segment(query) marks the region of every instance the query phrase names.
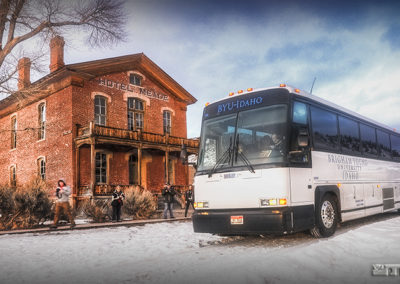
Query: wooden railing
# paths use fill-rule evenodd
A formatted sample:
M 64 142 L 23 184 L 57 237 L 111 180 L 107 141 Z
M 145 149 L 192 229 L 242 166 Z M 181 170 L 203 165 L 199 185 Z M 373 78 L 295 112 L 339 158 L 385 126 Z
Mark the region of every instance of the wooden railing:
M 112 194 L 117 187 L 121 187 L 119 188 L 123 191 L 125 191 L 123 190 L 130 186 L 128 185 L 116 185 L 102 184 L 100 185 L 96 185 L 95 188 L 94 195 L 97 196 L 108 196 Z
M 83 137 L 91 135 L 127 139 L 136 141 L 154 143 L 159 144 L 178 145 L 180 146 L 184 144 L 188 147 L 194 148 L 198 148 L 199 144 L 199 139 L 189 139 L 160 134 L 141 131 L 133 131 L 129 130 L 97 125 L 91 125 L 91 127 L 82 127 L 78 128 L 78 137 Z
M 94 196 L 110 196 L 114 191 L 117 187 L 119 187 L 124 191 L 129 187 L 135 185 L 119 185 L 101 184 L 97 184 L 99 185 L 95 185 Z M 80 187 L 79 185 L 77 196 L 91 196 L 90 186 L 88 185 L 81 185 Z M 188 185 L 173 185 L 177 193 L 177 197 L 182 197 L 187 189 L 188 189 Z

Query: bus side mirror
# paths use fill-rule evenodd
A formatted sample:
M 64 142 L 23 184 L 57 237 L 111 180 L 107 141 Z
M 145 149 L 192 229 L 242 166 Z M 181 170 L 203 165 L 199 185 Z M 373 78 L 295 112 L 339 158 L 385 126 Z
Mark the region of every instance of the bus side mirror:
M 308 145 L 308 136 L 303 135 L 299 135 L 297 138 L 297 142 L 299 147 L 307 147 Z
M 309 145 L 308 140 L 309 142 L 309 138 L 308 131 L 305 129 L 300 129 L 299 132 L 297 139 L 297 143 L 299 147 L 303 147 L 303 148 L 308 146 Z

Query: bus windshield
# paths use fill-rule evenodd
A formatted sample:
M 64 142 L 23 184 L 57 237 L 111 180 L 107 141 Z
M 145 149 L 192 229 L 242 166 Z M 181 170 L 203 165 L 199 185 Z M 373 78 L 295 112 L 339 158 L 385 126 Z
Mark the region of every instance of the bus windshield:
M 252 165 L 279 163 L 285 162 L 286 150 L 287 108 L 286 104 L 279 104 L 268 106 L 210 119 L 203 122 L 203 126 L 199 156 L 198 171 L 207 171 L 213 169 L 217 163 L 218 169 L 225 169 L 230 167 L 245 166 L 246 160 Z

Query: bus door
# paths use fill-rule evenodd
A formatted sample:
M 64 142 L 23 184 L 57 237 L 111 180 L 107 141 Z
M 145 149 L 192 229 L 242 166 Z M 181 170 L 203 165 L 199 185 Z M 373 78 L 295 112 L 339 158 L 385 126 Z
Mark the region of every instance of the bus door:
M 292 122 L 291 131 L 291 139 L 289 149 L 288 158 L 290 165 L 291 197 L 290 195 L 291 202 L 295 205 L 308 204 L 313 203 L 314 199 L 314 193 L 312 183 L 312 175 L 310 145 L 308 114 L 308 106 L 304 103 L 295 101 L 293 104 Z

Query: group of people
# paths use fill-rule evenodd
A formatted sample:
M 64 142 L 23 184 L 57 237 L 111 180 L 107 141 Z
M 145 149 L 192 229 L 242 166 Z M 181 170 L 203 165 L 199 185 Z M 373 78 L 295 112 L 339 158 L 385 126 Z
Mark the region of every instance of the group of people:
M 56 194 L 56 198 L 54 219 L 54 223 L 49 227 L 53 228 L 57 228 L 60 217 L 62 212 L 67 215 L 70 222 L 71 229 L 76 226 L 70 205 L 69 201 L 69 197 L 71 194 L 71 188 L 66 184 L 65 179 L 61 178 L 57 183 Z M 123 192 L 120 188 L 116 188 L 112 194 L 111 200 L 112 212 L 112 222 L 121 222 L 121 210 L 125 196 Z M 162 191 L 162 195 L 164 198 L 164 207 L 163 216 L 166 220 L 168 211 L 171 218 L 175 218 L 173 214 L 173 203 L 175 198 L 176 192 L 173 186 L 168 183 L 166 183 Z M 185 217 L 187 217 L 188 210 L 191 205 L 194 210 L 194 195 L 192 186 L 190 185 L 188 190 L 185 193 L 185 200 L 186 204 L 185 209 Z
M 175 218 L 173 214 L 173 207 L 174 197 L 176 194 L 176 192 L 173 186 L 172 186 L 168 183 L 166 183 L 162 191 L 162 195 L 164 198 L 164 208 L 163 215 L 164 219 L 167 219 L 168 215 L 168 211 L 169 212 L 170 218 Z M 190 206 L 190 204 L 194 210 L 194 200 L 193 187 L 190 185 L 188 190 L 185 193 L 185 217 L 187 217 L 188 210 Z

